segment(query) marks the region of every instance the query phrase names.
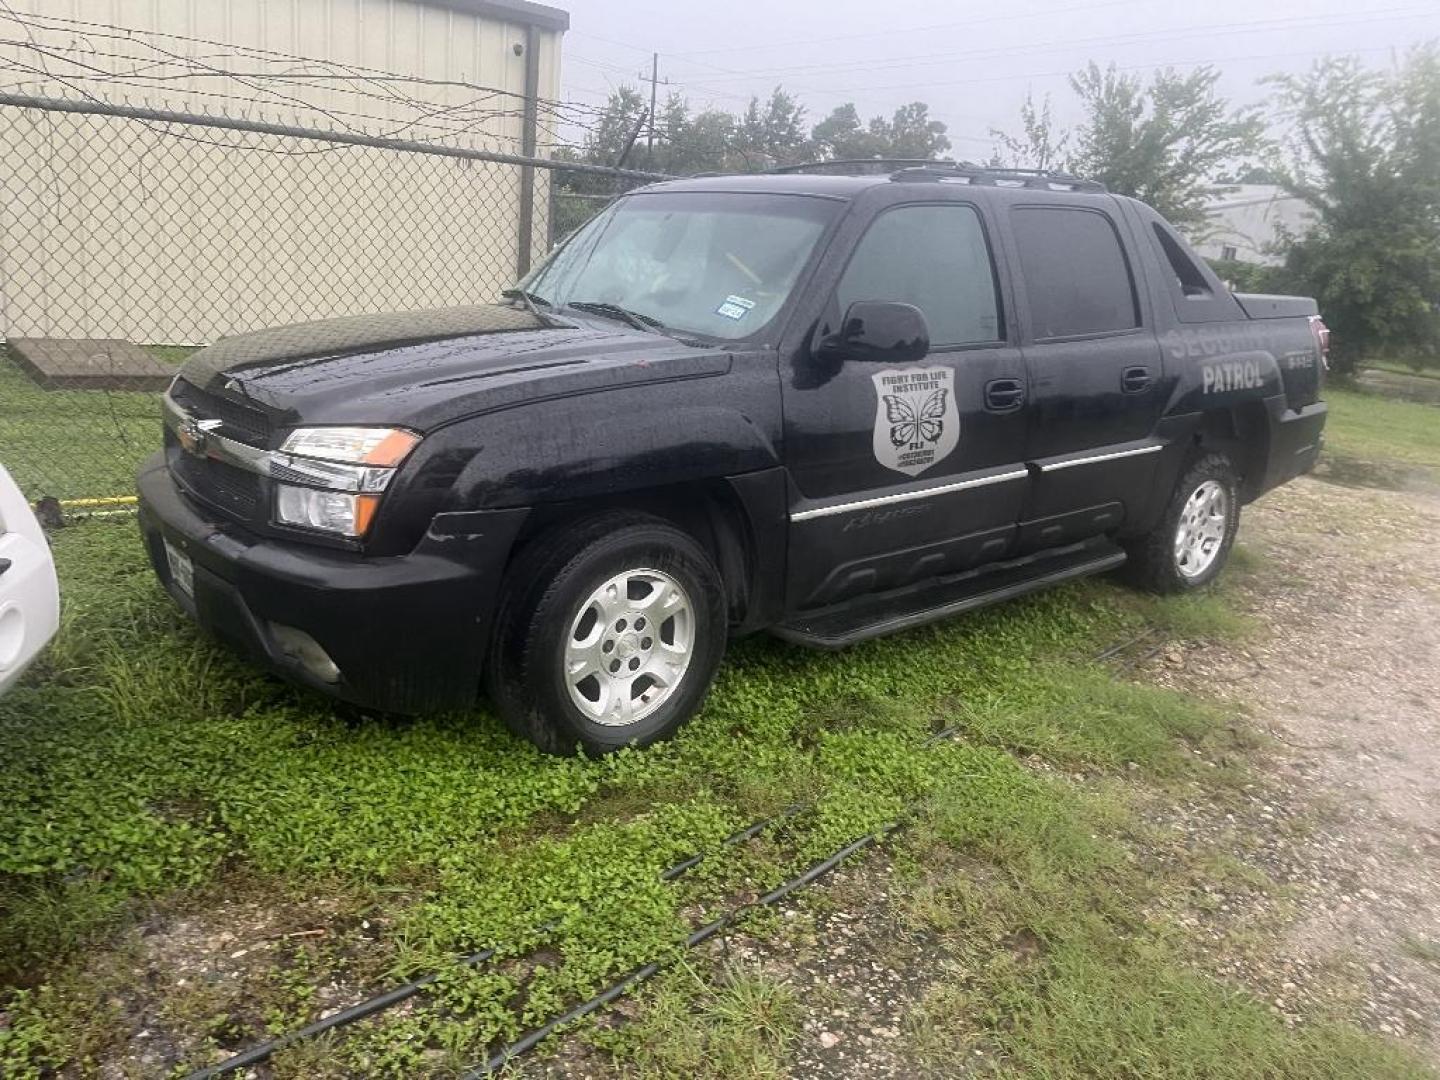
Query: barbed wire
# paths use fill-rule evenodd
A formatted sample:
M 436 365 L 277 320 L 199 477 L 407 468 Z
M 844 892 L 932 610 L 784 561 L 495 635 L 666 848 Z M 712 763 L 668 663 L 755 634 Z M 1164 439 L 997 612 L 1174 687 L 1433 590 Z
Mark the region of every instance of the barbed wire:
M 22 12 L 0 0 L 0 24 L 11 22 L 24 36 L 0 37 L 0 78 L 10 77 L 0 90 L 53 92 L 56 87 L 86 100 L 128 104 L 136 97 L 144 104 L 199 113 L 265 117 L 268 110 L 312 126 L 322 121 L 333 130 L 384 138 L 418 137 L 442 145 L 520 144 L 522 137 L 503 128 L 526 118 L 526 96 L 508 89 L 465 80 L 416 75 L 162 31 L 139 30 L 101 22 Z M 548 147 L 581 149 L 596 132 L 604 107 L 541 97 L 535 104 L 537 127 Z M 333 146 L 279 152 L 302 154 L 335 152 Z M 362 103 L 361 108 L 342 108 L 336 103 L 345 96 Z M 459 101 L 436 100 L 457 90 L 469 96 Z M 193 85 L 208 80 L 221 85 L 211 90 Z M 189 83 L 176 95 L 177 84 Z

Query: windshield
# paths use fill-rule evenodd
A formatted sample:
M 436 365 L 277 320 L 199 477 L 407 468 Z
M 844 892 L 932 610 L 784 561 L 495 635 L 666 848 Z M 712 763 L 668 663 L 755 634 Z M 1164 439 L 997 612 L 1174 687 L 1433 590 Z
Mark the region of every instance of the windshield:
M 734 340 L 757 332 L 780 311 L 837 203 L 806 196 L 661 192 L 625 197 L 594 218 L 521 283 L 522 288 L 557 311 L 569 304 L 612 305 L 668 329 Z

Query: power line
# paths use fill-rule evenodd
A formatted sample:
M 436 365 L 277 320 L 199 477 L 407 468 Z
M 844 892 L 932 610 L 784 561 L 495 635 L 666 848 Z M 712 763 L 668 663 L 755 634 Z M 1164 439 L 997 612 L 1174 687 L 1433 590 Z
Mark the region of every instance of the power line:
M 1359 16 L 1324 17 L 1300 16 L 1218 24 L 1212 27 L 1193 27 L 1186 30 L 1145 31 L 1085 38 L 1054 39 L 1026 46 L 1010 47 L 994 47 L 978 50 L 889 57 L 876 62 L 867 61 L 864 66 L 868 70 L 931 66 L 963 60 L 1003 57 L 1087 46 L 1137 44 L 1158 38 L 1167 41 L 1265 31 L 1346 26 L 1425 13 L 1432 8 L 1411 6 L 1384 9 Z M 853 70 L 855 63 L 826 63 L 746 71 L 732 76 L 709 77 L 692 84 L 698 86 L 713 82 L 731 82 L 738 78 L 770 79 L 793 73 L 814 75 Z
M 1123 72 L 1192 67 L 1221 62 L 1234 63 L 1251 61 L 1327 55 L 1328 50 L 1307 50 L 1229 57 L 1217 57 L 1180 61 L 1159 61 L 1128 65 L 1115 65 L 1115 70 Z M 1069 69 L 1041 72 L 1011 73 L 939 82 L 905 83 L 833 90 L 832 93 L 843 94 L 892 89 L 912 89 L 918 86 L 945 87 L 1017 80 L 1068 76 L 1074 73 Z M 1352 54 L 1359 54 L 1391 51 L 1394 45 L 1372 47 L 1348 50 Z
M 1073 11 L 1091 11 L 1114 7 L 1134 7 L 1134 0 L 1101 0 L 1095 3 L 1084 2 L 1038 12 L 1015 13 L 980 17 L 913 27 L 884 29 L 878 28 L 861 32 L 780 42 L 766 42 L 727 46 L 714 49 L 672 53 L 676 59 L 682 59 L 743 51 L 747 52 L 804 46 L 839 41 L 924 33 L 940 29 L 969 28 L 976 26 L 1018 21 L 1029 18 L 1048 17 Z

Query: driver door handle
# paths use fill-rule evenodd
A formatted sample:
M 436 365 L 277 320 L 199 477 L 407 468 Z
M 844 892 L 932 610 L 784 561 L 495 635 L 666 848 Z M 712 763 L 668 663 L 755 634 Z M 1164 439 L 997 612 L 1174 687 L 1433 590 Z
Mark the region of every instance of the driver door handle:
M 989 381 L 985 387 L 985 408 L 989 411 L 1000 413 L 1012 412 L 1018 409 L 1025 403 L 1025 384 L 1018 378 L 1002 378 Z

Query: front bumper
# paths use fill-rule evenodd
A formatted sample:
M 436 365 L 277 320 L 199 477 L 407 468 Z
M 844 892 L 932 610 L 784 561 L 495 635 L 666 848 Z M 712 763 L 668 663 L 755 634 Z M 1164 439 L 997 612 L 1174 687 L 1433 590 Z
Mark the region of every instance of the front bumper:
M 168 593 L 206 630 L 284 677 L 366 707 L 405 714 L 472 705 L 476 697 L 503 570 L 528 510 L 518 509 L 438 514 L 416 548 L 406 555 L 379 558 L 263 538 L 199 509 L 176 488 L 161 453 L 142 465 L 138 477 L 140 526 L 151 562 Z M 273 626 L 298 628 L 318 642 L 339 669 L 338 681 L 325 681 L 281 648 Z M 165 541 L 189 556 L 194 568 L 193 600 L 172 581 Z

